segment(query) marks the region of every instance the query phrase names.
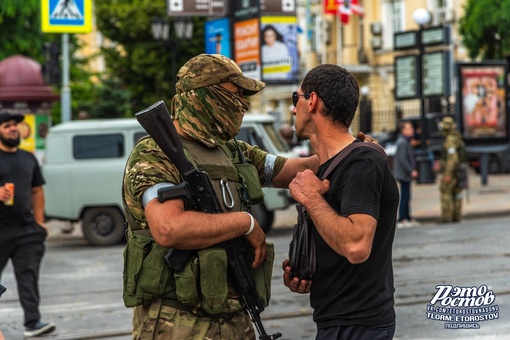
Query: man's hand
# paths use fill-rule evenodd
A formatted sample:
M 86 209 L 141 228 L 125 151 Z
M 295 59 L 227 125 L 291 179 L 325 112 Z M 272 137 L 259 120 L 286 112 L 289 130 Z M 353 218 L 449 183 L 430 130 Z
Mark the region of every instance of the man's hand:
M 375 144 L 379 145 L 378 141 L 376 139 L 369 135 L 365 135 L 364 133 L 360 131 L 357 135 L 357 138 L 364 142 L 374 143 Z
M 0 186 L 0 202 L 5 202 L 12 198 L 13 194 L 11 190 L 4 185 L 5 186 Z
M 288 259 L 283 261 L 282 266 L 284 272 L 283 275 L 283 281 L 285 286 L 289 288 L 293 292 L 301 294 L 306 294 L 311 291 L 312 281 L 306 280 L 300 280 L 296 277 L 292 278 L 291 275 L 291 267 L 289 266 L 290 262 Z
M 253 231 L 248 235 L 244 236 L 250 244 L 254 251 L 254 259 L 252 263 L 252 267 L 255 268 L 262 264 L 266 260 L 267 256 L 267 252 L 266 237 L 259 224 L 255 219 L 255 227 Z
M 305 202 L 306 199 L 314 199 L 321 198 L 329 189 L 330 182 L 326 180 L 321 181 L 311 170 L 306 170 L 302 172 L 299 172 L 289 185 L 290 192 L 292 197 L 298 202 L 302 204 L 306 207 L 307 206 Z

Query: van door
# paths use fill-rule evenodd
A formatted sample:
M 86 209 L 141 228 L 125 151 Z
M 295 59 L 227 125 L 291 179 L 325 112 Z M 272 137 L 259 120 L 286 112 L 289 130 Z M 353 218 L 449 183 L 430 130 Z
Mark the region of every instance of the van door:
M 70 161 L 72 154 L 69 145 L 67 134 L 51 134 L 46 142 L 46 152 L 44 158 L 42 169 L 46 184 L 44 187 L 45 195 L 45 212 L 49 218 L 67 219 L 75 222 L 79 217 L 77 212 L 72 212 L 72 205 L 71 192 L 70 188 L 72 187 L 70 167 Z

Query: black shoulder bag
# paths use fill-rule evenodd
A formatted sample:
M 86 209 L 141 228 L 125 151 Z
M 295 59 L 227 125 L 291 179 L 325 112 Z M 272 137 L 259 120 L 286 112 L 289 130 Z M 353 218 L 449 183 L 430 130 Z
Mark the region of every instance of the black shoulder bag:
M 306 280 L 311 280 L 314 276 L 317 269 L 316 244 L 313 223 L 307 211 L 301 204 L 297 203 L 296 208 L 298 213 L 297 224 L 294 225 L 293 236 L 289 246 L 289 258 L 291 270 L 291 276 Z M 358 147 L 364 146 L 372 148 L 382 153 L 386 157 L 384 150 L 379 146 L 375 144 L 362 142 L 356 142 L 350 144 L 338 154 L 321 177 L 323 181 L 349 153 L 354 149 Z

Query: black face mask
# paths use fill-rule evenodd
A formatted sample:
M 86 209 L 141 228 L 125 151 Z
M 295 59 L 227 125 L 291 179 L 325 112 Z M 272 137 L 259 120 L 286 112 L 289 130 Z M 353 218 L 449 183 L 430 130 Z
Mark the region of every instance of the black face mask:
M 4 138 L 1 136 L 0 135 L 0 140 L 2 143 L 3 144 L 8 147 L 16 147 L 20 145 L 20 137 L 14 138 L 16 139 L 8 138 Z

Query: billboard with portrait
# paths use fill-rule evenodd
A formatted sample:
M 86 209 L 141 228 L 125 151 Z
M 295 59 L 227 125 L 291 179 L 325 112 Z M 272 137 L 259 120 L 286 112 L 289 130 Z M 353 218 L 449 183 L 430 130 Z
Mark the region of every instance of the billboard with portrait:
M 269 84 L 291 84 L 299 82 L 299 66 L 297 46 L 297 18 L 294 16 L 264 16 L 260 18 L 261 28 L 261 52 L 262 74 L 262 80 Z
M 457 68 L 459 87 L 460 131 L 463 135 L 466 141 L 499 141 L 508 140 L 509 133 L 506 101 L 507 91 L 506 77 L 507 71 L 507 65 L 505 61 L 492 61 L 494 62 L 472 63 L 458 63 Z

